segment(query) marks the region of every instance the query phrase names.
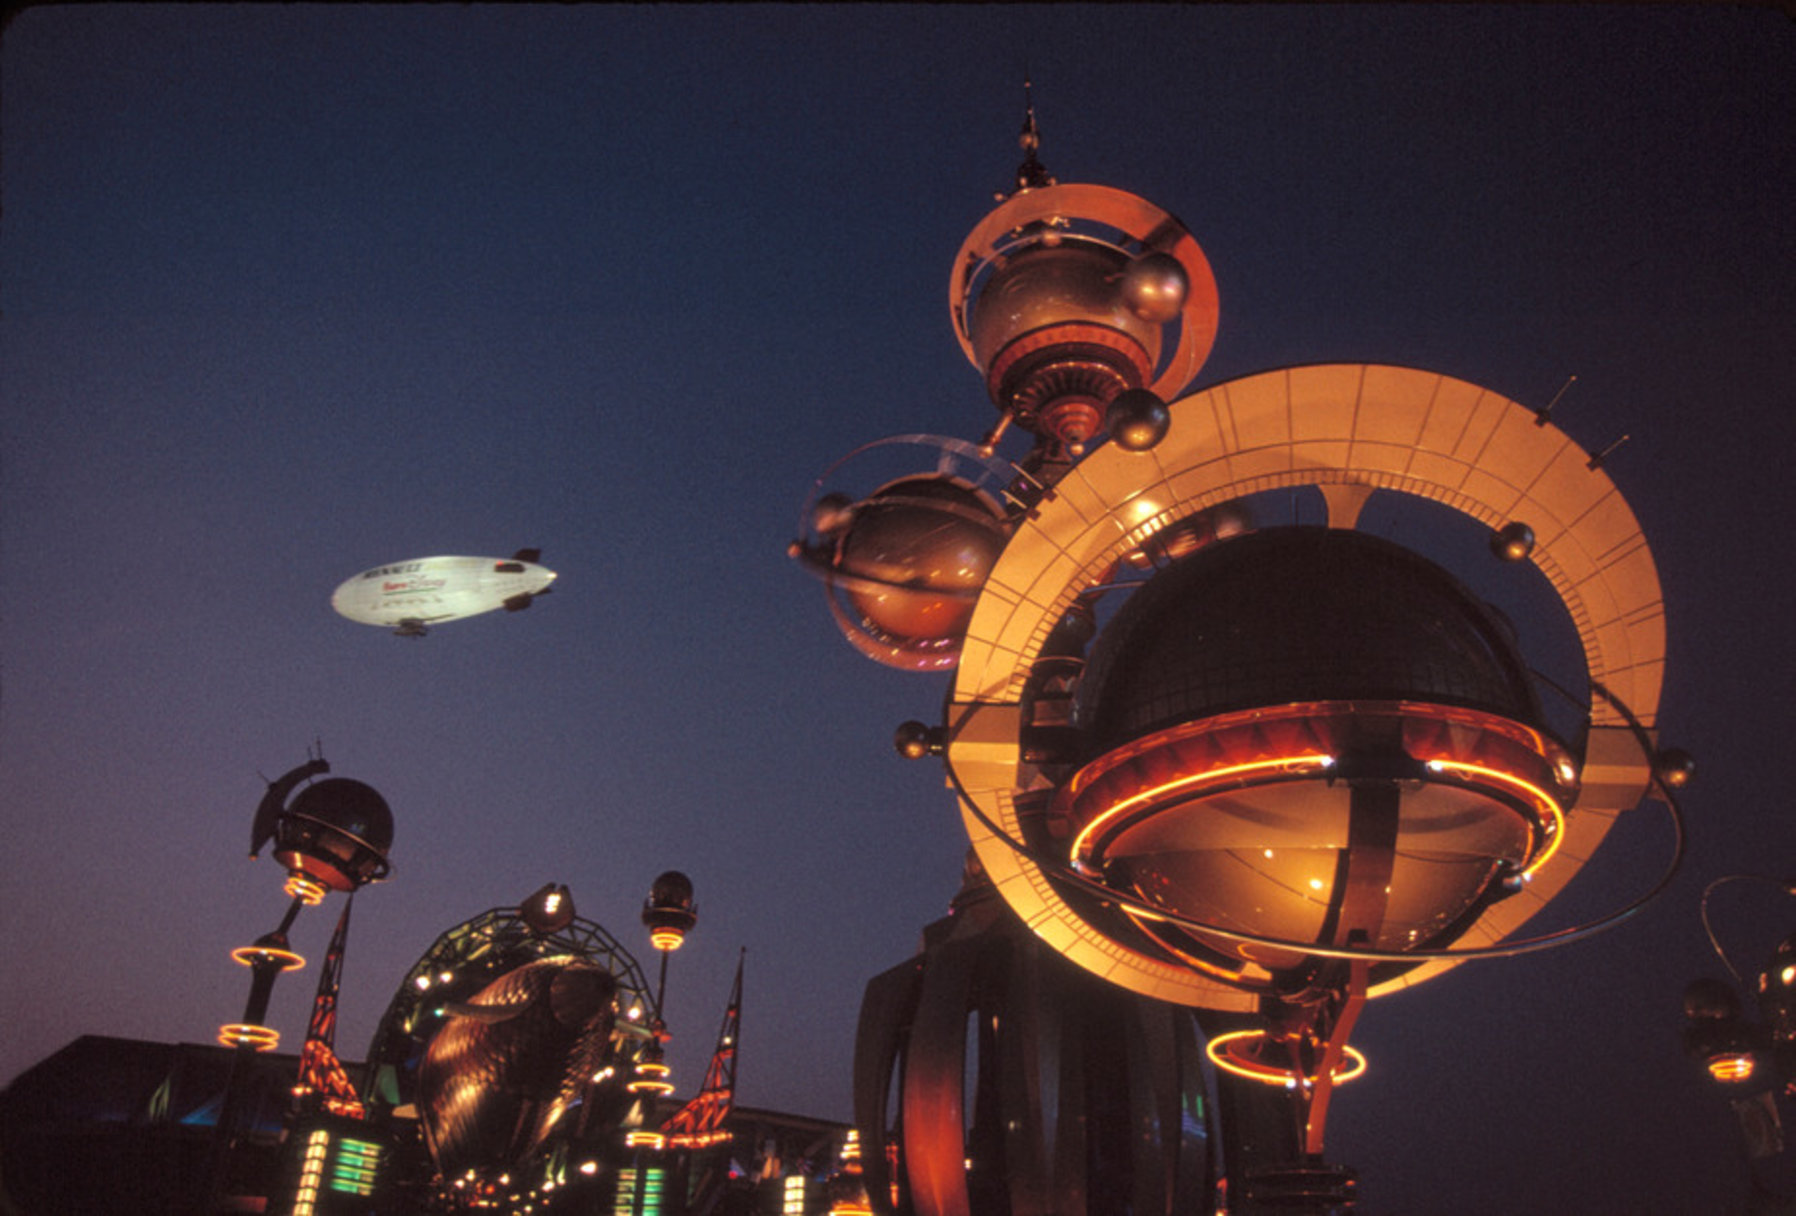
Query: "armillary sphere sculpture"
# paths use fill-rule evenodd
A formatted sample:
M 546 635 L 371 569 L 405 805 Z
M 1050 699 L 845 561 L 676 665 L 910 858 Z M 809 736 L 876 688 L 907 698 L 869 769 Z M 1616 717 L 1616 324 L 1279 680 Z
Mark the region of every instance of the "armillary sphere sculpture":
M 1513 937 L 1591 857 L 1616 819 L 1656 787 L 1654 730 L 1666 637 L 1657 571 L 1633 513 L 1601 463 L 1539 410 L 1438 372 L 1370 364 L 1316 365 L 1250 375 L 1175 400 L 1203 363 L 1216 333 L 1217 293 L 1204 255 L 1176 218 L 1108 186 L 1058 185 L 1040 168 L 1031 116 L 1016 190 L 976 227 L 954 263 L 949 296 L 955 330 L 1001 416 L 979 445 L 914 436 L 864 448 L 816 483 L 793 552 L 829 585 L 836 622 L 860 651 L 898 668 L 953 671 L 942 721 L 900 727 L 900 752 L 943 758 L 983 881 L 1050 951 L 1136 997 L 1197 1010 L 1222 1083 L 1222 1155 L 1203 1166 L 1236 1212 L 1351 1207 L 1353 1172 L 1323 1164 L 1323 1128 L 1333 1088 L 1366 1066 L 1346 1040 L 1365 1000 L 1425 981 L 1468 958 L 1541 949 L 1614 924 L 1658 889 L 1603 919 L 1527 940 Z M 1047 1142 L 970 1151 L 965 1049 L 904 1038 L 939 1023 L 964 1040 L 969 1012 L 999 1028 L 977 1051 L 982 1086 L 1033 1090 L 1010 1107 L 1037 1140 L 1092 1110 L 1071 1108 L 1042 1077 L 1068 1075 L 1059 1040 L 1017 1044 L 1053 988 L 1031 978 L 1022 1008 L 1004 1007 L 969 965 L 958 987 L 929 976 L 950 958 L 945 927 L 910 971 L 881 976 L 881 1000 L 905 1017 L 863 1016 L 861 1134 L 869 1158 L 891 1138 L 903 1164 L 872 1198 L 932 1216 L 978 1211 L 993 1152 L 1029 1165 L 1007 1194 L 1017 1210 L 1092 1211 L 1104 1181 Z M 1489 540 L 1465 558 L 1534 566 L 1577 639 L 1584 669 L 1563 684 L 1575 721 L 1558 729 L 1516 630 L 1445 566 L 1358 526 L 1367 505 L 1459 515 Z M 884 478 L 861 496 L 836 488 L 856 459 L 933 444 L 937 467 Z M 1313 525 L 1263 523 L 1268 498 L 1312 502 Z M 1190 1186 L 1167 1184 L 1133 1206 L 1187 1211 Z M 995 454 L 1010 425 L 1034 438 L 1014 463 Z M 1168 1152 L 1155 1166 L 1176 1181 L 1184 1167 Z

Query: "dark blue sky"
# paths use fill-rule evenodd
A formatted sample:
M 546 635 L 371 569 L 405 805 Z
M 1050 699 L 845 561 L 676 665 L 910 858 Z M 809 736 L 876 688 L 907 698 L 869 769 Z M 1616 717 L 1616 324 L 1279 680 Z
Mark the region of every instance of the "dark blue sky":
M 676 1079 L 700 1080 L 739 948 L 748 948 L 740 1100 L 845 1118 L 854 1017 L 865 980 L 908 956 L 956 887 L 966 840 L 938 769 L 894 757 L 891 727 L 937 714 L 945 681 L 876 668 L 836 637 L 817 587 L 783 554 L 812 478 L 855 446 L 897 432 L 978 437 L 991 411 L 944 307 L 952 256 L 1013 173 L 1026 63 L 1053 172 L 1133 190 L 1181 216 L 1209 255 L 1223 300 L 1218 342 L 1199 386 L 1280 365 L 1341 360 L 1419 365 L 1540 405 L 1577 374 L 1554 419 L 1592 449 L 1632 436 L 1607 464 L 1655 546 L 1671 631 L 1663 735 L 1699 756 L 1687 867 L 1666 897 L 1607 936 L 1548 955 L 1466 967 L 1369 1007 L 1355 1037 L 1373 1065 L 1332 1107 L 1330 1155 L 1362 1167 L 1368 1213 L 1723 1212 L 1739 1193 L 1730 1115 L 1679 1055 L 1679 993 L 1691 976 L 1721 972 L 1703 941 L 1696 896 L 1710 879 L 1742 869 L 1796 875 L 1796 830 L 1787 793 L 1792 397 L 1796 376 L 1796 24 L 1778 10 L 1710 7 L 376 7 L 100 5 L 27 9 L 5 31 L 0 127 L 0 776 L 5 792 L 0 1079 L 84 1032 L 201 1042 L 241 1010 L 247 978 L 226 956 L 281 918 L 278 867 L 242 859 L 261 786 L 321 740 L 336 773 L 376 785 L 396 810 L 395 877 L 357 899 L 338 1045 L 357 1058 L 401 974 L 444 928 L 554 881 L 647 959 L 636 915 L 656 873 L 680 867 L 695 879 L 702 920 L 669 979 Z M 537 610 L 447 625 L 416 644 L 334 616 L 330 590 L 370 564 L 437 553 L 503 554 L 529 544 L 562 576 Z M 1623 904 L 1661 868 L 1671 833 L 1653 807 L 1627 818 L 1550 919 L 1564 923 Z M 1751 967 L 1796 923 L 1796 901 L 1734 887 L 1715 906 L 1724 938 Z M 273 1020 L 298 1045 L 316 965 L 277 989 Z M 295 945 L 321 955 L 336 903 L 300 918 Z

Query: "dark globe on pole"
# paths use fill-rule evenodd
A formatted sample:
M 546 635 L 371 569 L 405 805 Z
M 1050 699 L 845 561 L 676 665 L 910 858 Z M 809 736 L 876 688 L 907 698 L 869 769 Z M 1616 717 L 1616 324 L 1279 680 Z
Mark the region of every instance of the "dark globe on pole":
M 348 892 L 388 876 L 387 854 L 394 837 L 393 816 L 384 798 L 369 785 L 349 778 L 330 778 L 304 787 L 282 814 L 275 831 L 276 858 L 292 872 L 302 873 L 331 889 Z
M 940 752 L 940 740 L 938 732 L 924 723 L 913 719 L 899 725 L 894 732 L 894 748 L 905 759 L 922 759 Z
M 1170 425 L 1170 413 L 1167 405 L 1158 395 L 1147 389 L 1130 389 L 1119 393 L 1111 402 L 1106 411 L 1106 428 L 1116 445 L 1130 451 L 1145 451 L 1155 446 L 1165 437 Z

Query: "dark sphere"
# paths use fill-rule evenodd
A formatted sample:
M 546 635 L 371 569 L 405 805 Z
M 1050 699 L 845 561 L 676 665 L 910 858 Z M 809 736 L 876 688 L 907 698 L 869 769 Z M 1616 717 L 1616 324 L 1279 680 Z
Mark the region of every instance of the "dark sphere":
M 1693 1021 L 1719 1021 L 1738 1017 L 1741 1011 L 1739 997 L 1731 986 L 1711 978 L 1700 978 L 1687 985 L 1683 994 L 1683 1008 L 1685 1017 Z
M 1532 529 L 1526 524 L 1519 521 L 1511 521 L 1493 532 L 1490 539 L 1491 551 L 1498 559 L 1507 562 L 1519 562 L 1530 558 L 1537 539 Z
M 1498 619 L 1451 574 L 1416 554 L 1375 536 L 1342 529 L 1286 527 L 1253 532 L 1205 546 L 1155 575 L 1125 603 L 1097 639 L 1075 699 L 1074 715 L 1094 756 L 1164 727 L 1237 710 L 1312 701 L 1422 701 L 1484 710 L 1523 723 L 1538 723 L 1541 712 L 1525 665 Z
M 1130 451 L 1143 451 L 1153 448 L 1165 437 L 1170 425 L 1170 413 L 1167 405 L 1158 395 L 1147 389 L 1128 389 L 1119 394 L 1111 401 L 1106 413 L 1106 428 L 1116 445 Z
M 1189 292 L 1189 278 L 1182 264 L 1171 255 L 1163 252 L 1152 252 L 1133 259 L 1123 271 L 1119 291 L 1125 307 L 1139 319 L 1155 323 L 1170 322 L 1179 316 Z
M 287 809 L 287 815 L 308 817 L 337 830 L 352 834 L 382 853 L 391 847 L 394 831 L 393 815 L 383 797 L 369 785 L 352 779 L 331 777 L 302 788 Z
M 648 902 L 654 906 L 685 908 L 691 906 L 693 899 L 693 885 L 688 876 L 678 871 L 668 871 L 657 877 L 652 886 Z
M 1696 763 L 1692 755 L 1684 749 L 1674 747 L 1660 750 L 1655 756 L 1654 765 L 1657 777 L 1664 786 L 1674 789 L 1680 789 L 1688 785 L 1695 775 Z
M 297 870 L 334 889 L 347 892 L 386 875 L 386 857 L 394 836 L 393 814 L 382 796 L 370 786 L 348 778 L 329 778 L 304 787 L 280 816 L 275 839 L 277 858 L 291 870 Z
M 671 936 L 667 943 L 656 942 L 657 948 L 665 950 L 677 948 L 680 937 L 695 926 L 697 919 L 691 880 L 680 871 L 667 871 L 656 878 L 641 913 L 642 922 L 651 932 L 651 941 L 657 932 L 670 932 Z
M 937 752 L 938 748 L 935 731 L 920 721 L 910 720 L 899 725 L 894 732 L 894 748 L 905 759 L 921 759 Z

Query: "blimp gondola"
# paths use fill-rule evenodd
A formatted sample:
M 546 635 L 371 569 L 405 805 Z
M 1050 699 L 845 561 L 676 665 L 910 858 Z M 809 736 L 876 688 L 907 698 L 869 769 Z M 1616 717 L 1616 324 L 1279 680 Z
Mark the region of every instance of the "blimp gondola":
M 332 606 L 340 615 L 359 623 L 391 628 L 398 636 L 423 637 L 430 626 L 502 609 L 513 613 L 530 607 L 536 598 L 550 591 L 557 574 L 540 564 L 540 549 L 525 548 L 508 558 L 465 556 L 436 556 L 384 564 L 362 572 L 343 582 L 332 595 Z

